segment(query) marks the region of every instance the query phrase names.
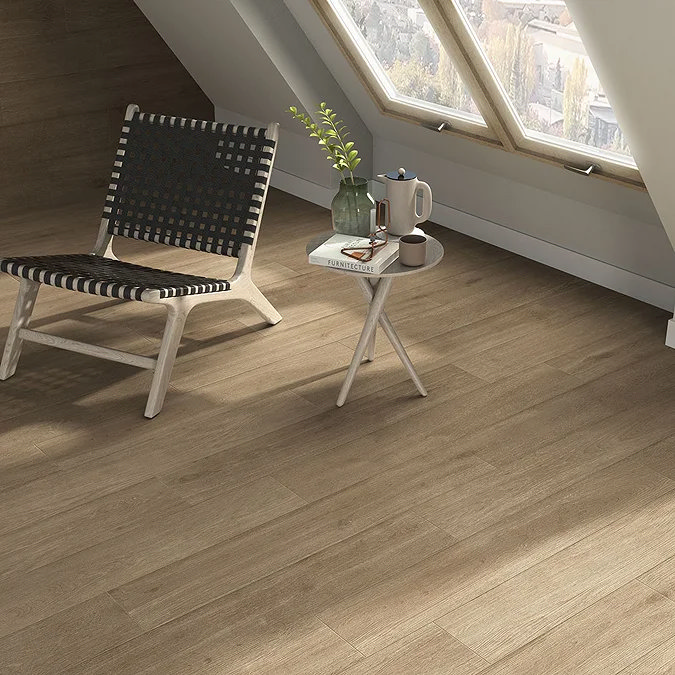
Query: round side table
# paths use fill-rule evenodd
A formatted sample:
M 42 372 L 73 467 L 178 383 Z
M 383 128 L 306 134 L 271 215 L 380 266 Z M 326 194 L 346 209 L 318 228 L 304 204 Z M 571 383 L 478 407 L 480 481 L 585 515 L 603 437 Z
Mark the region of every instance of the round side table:
M 359 366 L 368 349 L 368 361 L 374 360 L 374 354 L 376 327 L 378 323 L 391 343 L 421 395 L 426 396 L 427 392 L 416 371 L 384 309 L 394 278 L 420 273 L 438 264 L 444 255 L 443 245 L 433 237 L 425 235 L 427 239 L 426 258 L 425 263 L 418 267 L 409 267 L 402 265 L 397 259 L 378 274 L 374 274 L 344 270 L 328 267 L 324 268 L 329 271 L 354 277 L 369 305 L 365 322 L 351 362 L 337 400 L 337 406 L 341 407 L 345 402 Z M 308 255 L 333 235 L 333 230 L 316 235 L 305 247 Z

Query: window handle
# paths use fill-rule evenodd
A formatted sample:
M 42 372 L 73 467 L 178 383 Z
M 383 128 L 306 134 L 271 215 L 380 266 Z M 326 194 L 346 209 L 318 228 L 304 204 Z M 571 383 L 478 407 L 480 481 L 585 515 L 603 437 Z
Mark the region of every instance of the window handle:
M 437 132 L 441 132 L 445 130 L 450 130 L 452 127 L 450 123 L 446 121 L 443 121 L 439 123 L 432 123 L 422 125 L 429 129 Z
M 600 171 L 600 166 L 595 164 L 591 164 L 588 168 L 584 169 L 580 168 L 570 165 L 564 165 L 564 168 L 570 171 L 587 176 L 588 176 L 592 173 Z

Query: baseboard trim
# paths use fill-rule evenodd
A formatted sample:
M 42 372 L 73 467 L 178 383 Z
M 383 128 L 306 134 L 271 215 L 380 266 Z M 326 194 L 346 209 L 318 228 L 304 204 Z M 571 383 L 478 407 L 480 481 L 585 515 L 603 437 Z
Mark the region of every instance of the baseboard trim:
M 448 228 L 609 289 L 671 312 L 675 306 L 675 288 L 557 245 L 460 211 L 452 207 L 434 202 L 433 209 L 433 222 Z M 329 209 L 334 190 L 291 174 L 274 169 L 271 184 L 279 189 Z M 668 323 L 667 345 L 675 348 L 675 318 Z M 375 199 L 380 199 L 384 194 L 384 186 L 374 181 L 372 188 Z
M 443 226 L 591 282 L 669 311 L 675 307 L 675 288 L 554 244 L 463 212 L 446 205 L 433 202 L 433 222 Z M 328 208 L 333 195 L 333 190 L 281 171 L 274 170 L 271 183 L 275 187 L 299 197 Z M 382 198 L 385 188 L 375 181 L 372 187 L 375 198 Z
M 434 203 L 433 212 L 433 221 L 454 230 L 583 279 L 669 311 L 675 307 L 675 288 L 601 261 L 498 224 L 465 213 L 445 205 Z
M 325 208 L 329 208 L 333 197 L 335 193 L 335 190 L 281 170 L 274 167 L 270 181 L 271 186 L 305 200 L 321 206 Z
M 675 349 L 675 318 L 669 321 L 667 327 L 666 340 L 665 344 L 670 347 Z

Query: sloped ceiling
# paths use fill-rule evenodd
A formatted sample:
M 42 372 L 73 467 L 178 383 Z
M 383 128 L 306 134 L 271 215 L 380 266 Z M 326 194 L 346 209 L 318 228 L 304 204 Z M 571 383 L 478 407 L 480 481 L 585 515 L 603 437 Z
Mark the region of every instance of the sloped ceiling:
M 289 19 L 285 4 L 297 5 L 296 16 L 308 11 L 308 3 L 254 0 L 135 0 L 139 6 L 217 108 L 236 111 L 238 107 L 250 117 L 265 122 L 272 118 L 297 135 L 297 127 L 284 111 L 295 100 L 310 110 L 320 100 L 329 99 L 342 112 L 363 148 L 372 140 L 371 131 L 382 130 L 393 122 L 379 117 L 371 101 L 359 100 L 358 111 L 319 59 L 297 24 Z M 672 27 L 675 23 L 675 2 L 671 0 L 651 0 L 646 4 L 628 0 L 566 0 L 627 137 L 667 234 L 675 247 L 675 191 L 671 188 L 675 154 L 675 135 L 671 119 L 675 104 L 675 89 L 672 85 Z M 573 184 L 578 199 L 592 185 L 596 194 L 609 190 L 591 180 L 587 185 Z M 547 172 L 547 167 L 527 162 L 538 172 Z M 364 176 L 371 170 L 370 158 L 365 157 Z M 625 214 L 623 199 L 613 204 Z M 361 109 L 365 112 L 366 126 L 358 116 Z M 562 185 L 571 181 L 564 175 L 559 181 Z M 411 134 L 419 133 L 410 127 Z
M 301 171 L 303 161 L 309 168 L 305 170 L 311 180 L 325 186 L 336 186 L 338 175 L 330 166 L 316 144 L 286 112 L 288 107 L 295 104 L 312 112 L 324 99 L 341 112 L 361 150 L 363 175 L 372 174 L 372 135 L 315 51 L 283 3 L 275 0 L 136 0 L 137 4 L 214 104 L 217 110 L 241 113 L 254 123 L 280 122 L 281 130 L 276 168 L 293 173 Z
M 372 150 L 362 165 L 364 176 L 390 168 L 408 151 L 417 171 L 433 178 L 435 197 L 444 205 L 606 263 L 670 287 L 675 286 L 675 257 L 665 232 L 675 243 L 675 190 L 670 189 L 670 160 L 675 150 L 675 140 L 668 127 L 675 96 L 669 89 L 668 33 L 675 17 L 675 4 L 668 0 L 650 0 L 648 13 L 632 0 L 567 0 L 628 138 L 650 190 L 649 195 L 604 180 L 580 178 L 553 165 L 494 149 L 451 134 L 440 136 L 423 128 L 381 114 L 307 0 L 135 0 L 141 9 L 217 107 L 265 124 L 271 118 L 283 124 L 276 168 L 326 188 L 334 186 L 337 174 L 284 110 L 295 102 L 310 110 L 318 101 L 327 100 L 345 117 L 363 154 Z M 372 166 L 373 155 L 382 166 Z
M 251 36 L 249 29 L 229 0 L 137 0 L 137 4 L 217 108 L 232 109 L 233 103 L 229 93 L 238 100 L 254 118 L 266 121 L 273 113 L 281 122 L 284 103 L 294 100 L 294 94 L 265 52 Z
M 675 191 L 673 184 L 675 173 L 675 130 L 673 126 L 673 112 L 675 108 L 675 89 L 673 77 L 673 27 L 675 23 L 675 2 L 671 0 L 651 0 L 644 2 L 628 0 L 566 0 L 590 56 L 629 142 L 656 209 L 673 246 L 675 247 Z

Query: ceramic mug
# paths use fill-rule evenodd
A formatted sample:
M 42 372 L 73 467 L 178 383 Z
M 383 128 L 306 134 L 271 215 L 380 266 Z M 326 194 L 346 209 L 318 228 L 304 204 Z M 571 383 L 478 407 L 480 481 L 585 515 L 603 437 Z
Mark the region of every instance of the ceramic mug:
M 426 250 L 427 238 L 422 235 L 410 234 L 399 237 L 399 262 L 403 265 L 411 267 L 416 267 L 424 265 L 426 260 Z

